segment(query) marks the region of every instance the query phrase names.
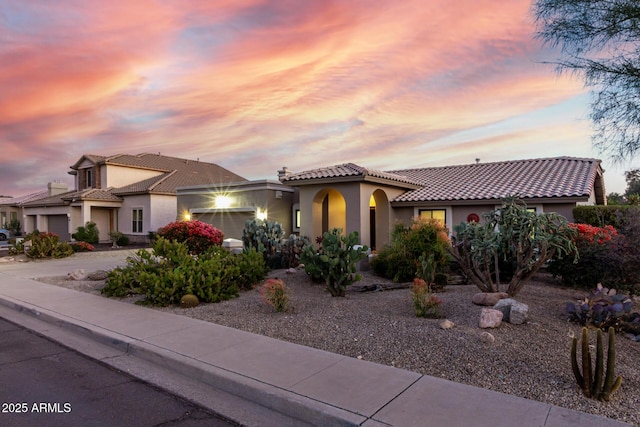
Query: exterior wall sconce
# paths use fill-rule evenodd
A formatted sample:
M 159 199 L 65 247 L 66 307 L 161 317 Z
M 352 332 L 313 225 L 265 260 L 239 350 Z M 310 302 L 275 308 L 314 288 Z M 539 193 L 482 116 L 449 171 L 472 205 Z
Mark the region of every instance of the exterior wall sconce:
M 185 213 L 183 216 L 184 220 L 186 221 L 190 221 L 191 219 L 192 218 L 190 213 Z
M 267 218 L 267 210 L 262 210 L 259 208 L 257 208 L 256 213 L 256 218 L 262 220 L 266 220 Z

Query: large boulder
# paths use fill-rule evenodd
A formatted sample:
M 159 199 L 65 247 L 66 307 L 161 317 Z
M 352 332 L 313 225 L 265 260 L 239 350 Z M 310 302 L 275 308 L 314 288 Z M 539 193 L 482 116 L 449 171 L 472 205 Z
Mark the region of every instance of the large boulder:
M 514 299 L 510 298 L 506 298 L 497 302 L 493 307 L 493 309 L 501 311 L 503 314 L 503 321 L 508 322 L 512 324 L 522 324 L 527 321 L 528 315 L 528 305 L 519 302 Z
M 488 293 L 483 292 L 473 295 L 472 300 L 473 304 L 484 306 L 493 306 L 502 299 L 508 298 L 508 294 L 503 292 Z
M 500 326 L 502 321 L 503 315 L 502 311 L 487 308 L 483 308 L 481 311 L 479 325 L 480 328 L 496 328 Z

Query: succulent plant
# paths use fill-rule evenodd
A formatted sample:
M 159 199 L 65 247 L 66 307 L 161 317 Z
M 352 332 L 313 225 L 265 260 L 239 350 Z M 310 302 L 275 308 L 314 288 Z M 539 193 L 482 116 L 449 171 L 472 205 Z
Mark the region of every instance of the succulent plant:
M 195 307 L 199 305 L 199 301 L 198 297 L 192 294 L 186 294 L 181 298 L 180 302 L 180 306 L 183 308 L 190 308 Z
M 589 335 L 587 327 L 583 327 L 581 333 L 581 357 L 582 373 L 580 370 L 580 366 L 577 355 L 577 346 L 578 338 L 573 336 L 571 351 L 571 359 L 572 369 L 577 382 L 586 397 L 592 398 L 604 401 L 609 401 L 611 394 L 615 392 L 622 384 L 622 376 L 615 377 L 615 331 L 613 327 L 608 328 L 609 339 L 607 356 L 606 373 L 603 382 L 604 368 L 604 353 L 602 339 L 602 329 L 597 329 L 596 347 L 595 370 L 593 368 L 591 355 L 589 345 Z
M 273 221 L 257 219 L 247 221 L 243 230 L 242 240 L 245 249 L 255 248 L 258 252 L 263 254 L 265 262 L 269 261 L 272 257 L 276 256 L 281 247 L 281 241 L 285 233 L 280 223 Z
M 567 303 L 565 310 L 565 314 L 571 320 L 579 322 L 584 326 L 590 325 L 603 330 L 613 327 L 617 331 L 621 330 L 626 317 L 630 315 L 633 303 L 630 297 L 623 294 L 617 293 L 615 289 L 609 289 L 598 284 L 598 288 L 585 298 L 580 300 L 575 303 L 571 302 Z
M 283 266 L 287 268 L 291 268 L 296 267 L 300 264 L 300 257 L 304 248 L 311 245 L 310 241 L 307 237 L 291 234 L 282 247 Z

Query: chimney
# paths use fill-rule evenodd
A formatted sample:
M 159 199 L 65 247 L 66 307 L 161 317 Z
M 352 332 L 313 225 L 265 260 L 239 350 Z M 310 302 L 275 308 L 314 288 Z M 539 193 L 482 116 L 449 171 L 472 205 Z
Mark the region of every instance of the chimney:
M 68 185 L 59 181 L 48 182 L 47 187 L 49 196 L 53 196 L 64 193 L 68 191 Z
M 284 167 L 280 170 L 278 170 L 278 179 L 281 181 L 286 177 L 292 174 L 292 173 L 286 166 L 282 166 Z

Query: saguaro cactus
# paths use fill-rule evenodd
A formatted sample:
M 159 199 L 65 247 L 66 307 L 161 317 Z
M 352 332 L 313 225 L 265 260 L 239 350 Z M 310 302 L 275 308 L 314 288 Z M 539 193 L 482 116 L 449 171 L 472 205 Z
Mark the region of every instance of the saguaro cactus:
M 589 347 L 589 336 L 587 327 L 582 328 L 581 356 L 582 372 L 580 370 L 577 354 L 577 344 L 578 338 L 574 337 L 572 341 L 571 354 L 572 369 L 575 377 L 585 396 L 591 398 L 597 399 L 609 402 L 611 394 L 615 392 L 622 384 L 622 376 L 617 376 L 614 381 L 615 373 L 615 331 L 613 327 L 608 329 L 609 339 L 607 358 L 607 367 L 603 385 L 604 363 L 604 353 L 602 339 L 602 330 L 597 329 L 596 346 L 595 370 L 593 370 L 591 354 Z

